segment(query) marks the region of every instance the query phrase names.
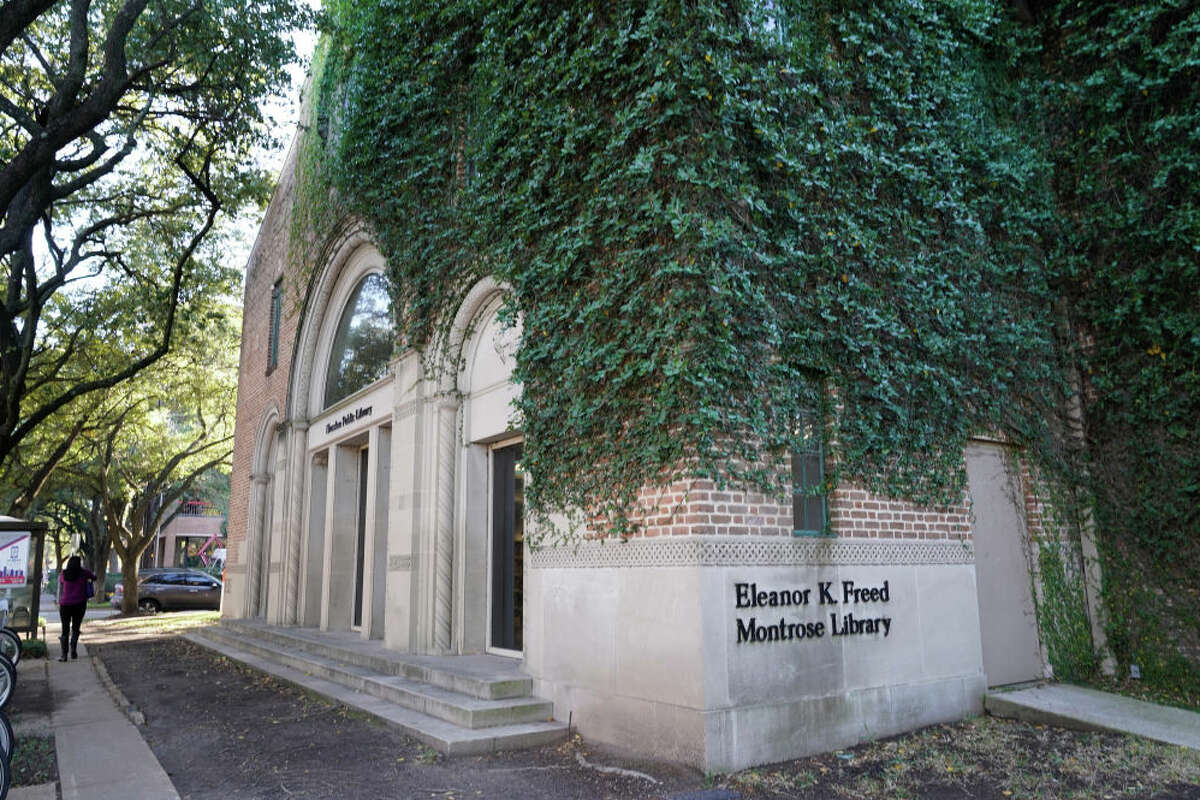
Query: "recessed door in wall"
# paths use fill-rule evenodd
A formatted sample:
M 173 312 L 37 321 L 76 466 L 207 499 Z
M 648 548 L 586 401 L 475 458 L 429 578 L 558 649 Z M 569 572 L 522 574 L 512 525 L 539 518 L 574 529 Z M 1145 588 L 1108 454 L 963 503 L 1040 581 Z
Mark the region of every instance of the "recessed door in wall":
M 509 655 L 520 655 L 523 648 L 522 638 L 524 503 L 523 493 L 525 477 L 521 462 L 522 445 L 518 442 L 494 447 L 490 452 L 490 507 L 489 622 L 488 646 L 491 651 Z
M 361 629 L 363 614 L 367 517 L 367 507 L 369 464 L 368 459 L 369 447 L 362 447 L 359 452 L 358 465 L 358 489 L 356 537 L 354 599 L 352 629 Z
M 969 488 L 973 506 L 977 586 L 984 668 L 989 687 L 1042 679 L 1044 674 L 1032 594 L 1028 536 L 1025 523 L 1023 494 L 1020 481 L 1009 454 L 999 445 L 972 443 L 965 449 Z

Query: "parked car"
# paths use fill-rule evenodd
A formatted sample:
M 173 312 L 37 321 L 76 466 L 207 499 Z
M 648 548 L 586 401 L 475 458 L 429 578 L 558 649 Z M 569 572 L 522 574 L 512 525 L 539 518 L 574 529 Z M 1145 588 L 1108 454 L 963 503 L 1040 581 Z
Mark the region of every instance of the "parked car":
M 199 570 L 180 568 L 146 568 L 139 573 L 138 607 L 145 611 L 205 609 L 219 609 L 223 590 L 223 581 Z M 117 583 L 112 599 L 113 609 L 121 609 L 124 591 L 123 584 Z

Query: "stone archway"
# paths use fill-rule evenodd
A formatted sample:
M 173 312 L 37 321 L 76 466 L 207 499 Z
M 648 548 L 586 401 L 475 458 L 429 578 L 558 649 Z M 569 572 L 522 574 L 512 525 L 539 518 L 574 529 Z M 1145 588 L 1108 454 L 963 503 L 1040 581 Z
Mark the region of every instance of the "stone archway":
M 383 272 L 383 258 L 361 227 L 349 229 L 331 249 L 332 257 L 310 287 L 298 336 L 288 398 L 288 521 L 285 535 L 283 621 L 332 629 L 355 628 L 376 639 L 383 635 L 385 611 L 382 586 L 385 582 L 388 472 L 390 453 L 390 401 L 377 396 L 388 394 L 388 378 L 375 378 L 374 382 L 330 399 L 326 389 L 334 338 L 348 304 L 352 304 L 366 278 Z M 372 413 L 363 424 L 353 423 L 343 428 L 340 419 L 347 413 L 353 414 L 364 391 L 374 397 Z M 370 491 L 370 500 L 343 485 L 356 475 Z M 354 520 L 348 523 L 347 496 L 356 495 Z M 347 569 L 354 599 L 346 601 Z M 346 549 L 357 550 L 347 558 Z
M 252 618 L 265 618 L 268 612 L 270 585 L 270 558 L 275 516 L 275 477 L 277 452 L 279 413 L 273 406 L 265 415 L 257 433 L 252 464 L 249 518 L 250 523 L 247 541 L 247 583 L 244 616 Z

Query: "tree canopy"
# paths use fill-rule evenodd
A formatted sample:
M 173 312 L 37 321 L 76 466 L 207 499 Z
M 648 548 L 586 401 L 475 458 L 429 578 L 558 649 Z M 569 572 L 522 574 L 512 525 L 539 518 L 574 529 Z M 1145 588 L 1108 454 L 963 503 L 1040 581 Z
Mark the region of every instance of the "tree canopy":
M 0 6 L 0 268 L 7 282 L 0 308 L 0 463 L 44 423 L 82 397 L 130 378 L 167 353 L 181 314 L 204 313 L 205 295 L 227 291 L 231 274 L 210 237 L 222 214 L 232 215 L 249 202 L 265 201 L 270 183 L 255 161 L 255 150 L 272 135 L 260 110 L 263 99 L 288 85 L 284 67 L 295 57 L 287 34 L 307 17 L 293 0 L 239 2 L 40 0 L 5 0 Z

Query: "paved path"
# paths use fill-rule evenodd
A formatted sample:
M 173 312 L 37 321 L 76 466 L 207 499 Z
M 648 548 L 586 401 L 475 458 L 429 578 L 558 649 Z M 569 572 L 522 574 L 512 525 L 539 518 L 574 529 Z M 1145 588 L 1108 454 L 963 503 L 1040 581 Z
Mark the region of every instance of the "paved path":
M 39 615 L 47 621 L 48 627 L 53 625 L 57 631 L 60 621 L 56 599 L 53 595 L 42 593 L 39 603 Z M 106 618 L 118 612 L 109 606 L 102 608 L 87 608 L 85 612 L 85 620 Z M 57 632 L 52 642 L 57 643 Z
M 1168 707 L 1087 688 L 1063 684 L 1051 684 L 1015 690 L 991 692 L 986 696 L 985 707 L 989 713 L 997 716 L 1071 728 L 1133 734 L 1153 740 L 1200 750 L 1200 714 L 1182 709 Z
M 141 800 L 179 800 L 178 793 L 135 725 L 126 717 L 102 683 L 81 640 L 78 660 L 62 662 L 52 659 L 44 663 L 53 705 L 49 725 L 55 738 L 62 800 L 94 800 L 98 798 L 137 798 Z M 9 796 L 15 800 L 35 800 L 44 796 L 44 787 L 11 790 Z M 48 626 L 49 643 L 56 644 L 59 627 Z M 23 673 L 27 666 L 23 664 L 17 668 Z

